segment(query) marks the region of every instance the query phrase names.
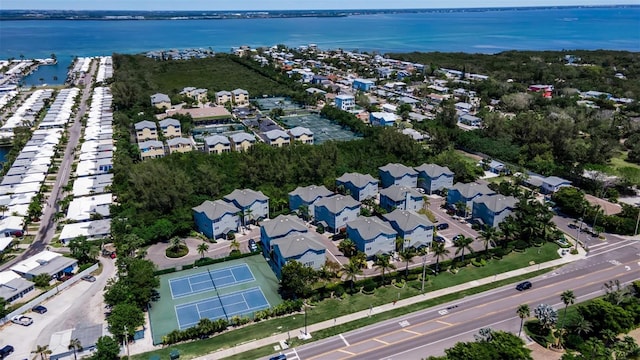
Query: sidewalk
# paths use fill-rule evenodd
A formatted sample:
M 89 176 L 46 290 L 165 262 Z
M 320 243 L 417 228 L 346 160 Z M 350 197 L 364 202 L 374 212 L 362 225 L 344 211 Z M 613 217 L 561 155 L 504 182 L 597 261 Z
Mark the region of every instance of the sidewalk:
M 434 291 L 408 298 L 400 300 L 395 303 L 389 303 L 354 313 L 318 323 L 308 325 L 308 330 L 311 335 L 316 331 L 329 328 L 373 315 L 382 313 L 402 307 L 443 296 L 490 283 L 515 277 L 539 270 L 550 268 L 566 264 L 586 257 L 586 252 L 581 248 L 579 248 L 579 254 L 575 255 L 568 254 L 559 259 L 499 274 L 489 277 L 472 281 L 444 289 Z M 201 357 L 195 358 L 195 360 L 207 360 L 224 358 L 262 347 L 277 344 L 282 340 L 287 340 L 287 333 L 285 332 L 280 334 L 238 345 L 234 347 L 213 352 Z M 304 333 L 304 328 L 290 329 L 290 333 L 294 336 Z

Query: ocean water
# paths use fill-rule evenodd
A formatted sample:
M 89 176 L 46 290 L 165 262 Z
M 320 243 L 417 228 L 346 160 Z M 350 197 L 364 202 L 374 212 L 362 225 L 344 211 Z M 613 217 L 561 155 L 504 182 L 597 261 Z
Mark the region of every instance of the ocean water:
M 60 67 L 66 71 L 66 63 L 75 56 L 107 55 L 114 52 L 131 53 L 174 48 L 206 48 L 226 52 L 232 47 L 241 45 L 268 46 L 279 44 L 294 46 L 316 43 L 322 49 L 340 48 L 350 50 L 387 52 L 434 51 L 453 51 L 491 53 L 514 49 L 520 50 L 603 49 L 640 51 L 640 7 L 621 8 L 575 8 L 510 10 L 474 12 L 439 12 L 415 14 L 392 14 L 323 18 L 204 20 L 93 21 L 69 21 L 35 20 L 3 21 L 0 27 L 0 58 L 19 57 L 21 53 L 27 57 L 47 57 L 54 52 L 61 61 Z M 35 81 L 42 77 L 47 84 L 56 71 L 51 70 L 44 76 L 37 75 Z

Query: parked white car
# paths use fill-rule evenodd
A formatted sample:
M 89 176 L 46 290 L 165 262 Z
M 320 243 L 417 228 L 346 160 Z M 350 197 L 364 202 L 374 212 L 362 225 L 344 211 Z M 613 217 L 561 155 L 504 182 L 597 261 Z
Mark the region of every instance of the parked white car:
M 16 315 L 18 316 L 14 316 L 11 320 L 13 323 L 25 326 L 28 326 L 32 324 L 33 323 L 33 319 L 30 317 L 23 315 Z

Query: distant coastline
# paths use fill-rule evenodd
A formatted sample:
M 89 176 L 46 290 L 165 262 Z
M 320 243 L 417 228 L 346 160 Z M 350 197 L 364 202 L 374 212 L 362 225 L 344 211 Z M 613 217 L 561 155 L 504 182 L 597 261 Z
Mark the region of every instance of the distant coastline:
M 638 8 L 640 5 L 612 5 L 578 6 L 568 6 L 495 7 L 477 8 L 451 8 L 383 9 L 319 10 L 266 10 L 244 11 L 134 11 L 106 10 L 102 11 L 94 10 L 0 10 L 0 20 L 99 20 L 110 21 L 133 20 L 214 20 L 237 19 L 250 19 L 324 17 L 342 17 L 366 15 L 389 14 L 440 13 L 463 12 L 514 11 L 528 11 L 558 9 L 605 8 Z

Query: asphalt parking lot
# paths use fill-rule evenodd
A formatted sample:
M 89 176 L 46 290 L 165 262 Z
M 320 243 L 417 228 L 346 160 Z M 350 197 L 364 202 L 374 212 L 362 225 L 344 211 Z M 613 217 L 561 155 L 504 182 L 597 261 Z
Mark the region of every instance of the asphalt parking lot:
M 13 354 L 9 355 L 6 359 L 11 360 L 30 359 L 34 356 L 30 353 L 39 345 L 47 345 L 53 350 L 50 342 L 53 334 L 57 332 L 103 322 L 104 316 L 103 290 L 108 278 L 112 277 L 115 272 L 112 259 L 101 259 L 104 266 L 101 274 L 97 276 L 95 283 L 81 280 L 41 304 L 49 310 L 43 314 L 28 312 L 24 314 L 34 319 L 30 326 L 25 326 L 9 323 L 0 328 L 0 347 L 11 344 L 15 349 Z M 68 343 L 64 344 L 62 351 L 67 347 Z

